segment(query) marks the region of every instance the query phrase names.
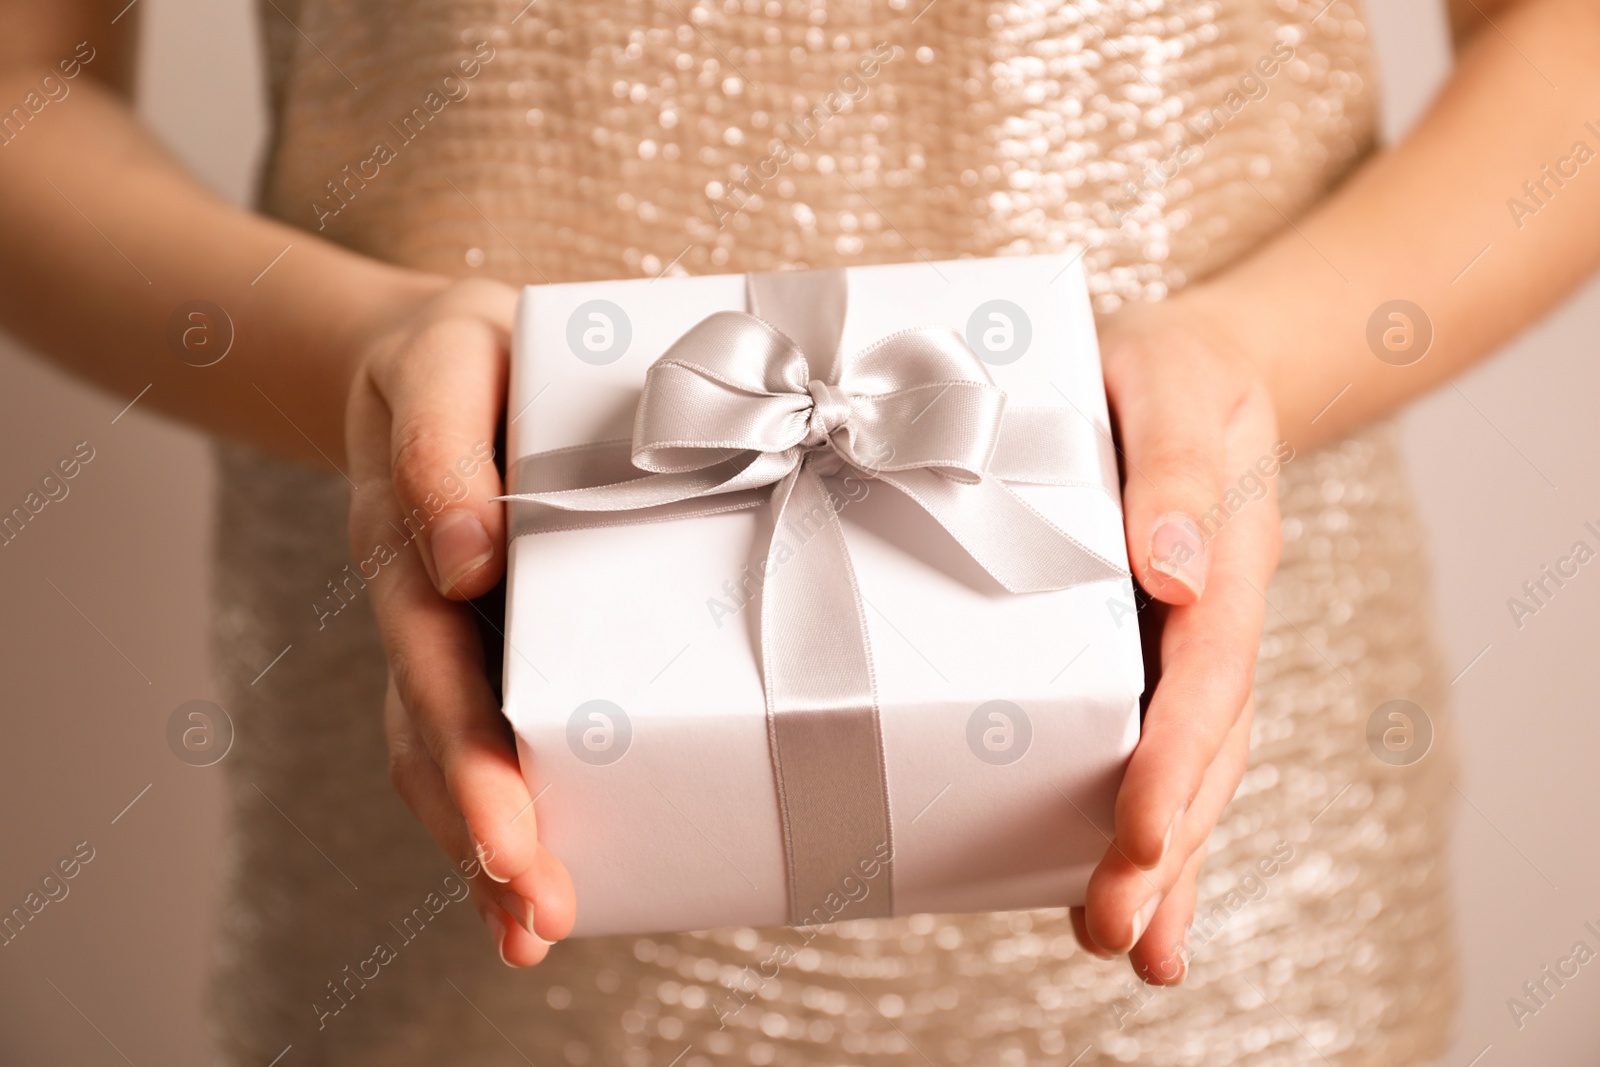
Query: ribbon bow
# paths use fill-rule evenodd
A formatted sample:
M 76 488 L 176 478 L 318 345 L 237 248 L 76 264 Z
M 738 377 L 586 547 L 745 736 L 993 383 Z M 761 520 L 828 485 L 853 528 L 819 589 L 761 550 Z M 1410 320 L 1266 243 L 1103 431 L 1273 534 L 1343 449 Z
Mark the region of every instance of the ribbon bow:
M 1098 479 L 1073 476 L 1086 465 L 1076 415 L 1058 408 L 1011 407 L 967 342 L 954 330 L 925 328 L 896 333 L 849 357 L 838 354 L 847 296 L 844 270 L 747 275 L 749 312 L 713 312 L 677 340 L 648 370 L 630 441 L 600 442 L 523 457 L 512 468 L 513 536 L 702 515 L 772 503 L 774 536 L 763 568 L 761 650 L 769 733 L 786 849 L 791 923 L 892 914 L 892 859 L 887 893 L 850 901 L 846 882 L 865 861 L 892 855 L 892 837 L 875 684 L 861 598 L 826 476 L 852 470 L 892 486 L 920 505 L 999 583 L 1013 593 L 1053 590 L 1128 576 L 1123 569 L 1091 550 L 1030 506 L 1004 483 L 1101 485 Z

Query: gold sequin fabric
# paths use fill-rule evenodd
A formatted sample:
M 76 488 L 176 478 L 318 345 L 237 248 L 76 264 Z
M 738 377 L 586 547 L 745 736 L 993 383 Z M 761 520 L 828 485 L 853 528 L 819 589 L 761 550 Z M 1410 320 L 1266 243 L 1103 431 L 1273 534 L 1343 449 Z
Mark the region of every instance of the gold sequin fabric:
M 637 1067 L 893 1064 L 1389 1065 L 1425 1062 L 1444 1045 L 1457 990 L 1444 845 L 1451 806 L 1449 725 L 1427 624 L 1423 549 L 1390 429 L 1380 426 L 1290 461 L 1283 470 L 1284 560 L 1267 593 L 1251 766 L 1211 841 L 1186 984 L 1155 991 L 1075 948 L 1064 910 L 854 921 L 813 932 L 749 929 L 566 942 L 532 972 L 501 966 L 470 906 L 447 893 L 449 866 L 388 786 L 381 718 L 385 663 L 368 602 L 359 596 L 331 619 L 317 610 L 346 564 L 344 480 L 221 445 L 216 616 L 218 667 L 238 732 L 228 767 L 233 828 L 214 1005 L 225 1064 L 520 1064 Z M 446 273 L 533 283 L 1082 249 L 1098 311 L 1160 297 L 1242 255 L 1317 200 L 1371 145 L 1374 90 L 1361 14 L 1347 2 L 983 2 L 979 0 L 494 0 L 276 0 L 262 5 L 275 124 L 262 204 L 272 214 L 378 258 Z M 1390 699 L 1412 700 L 1430 715 L 1436 741 L 1420 762 L 1394 767 L 1368 748 L 1368 718 Z

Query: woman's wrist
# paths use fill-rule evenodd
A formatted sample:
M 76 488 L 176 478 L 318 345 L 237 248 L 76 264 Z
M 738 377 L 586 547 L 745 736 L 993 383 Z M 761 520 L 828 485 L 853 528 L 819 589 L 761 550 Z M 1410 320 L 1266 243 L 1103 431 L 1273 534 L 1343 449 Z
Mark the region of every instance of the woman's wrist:
M 1286 314 L 1272 294 L 1236 283 L 1226 274 L 1189 287 L 1156 304 L 1130 306 L 1110 319 L 1104 332 L 1109 346 L 1118 345 L 1120 335 L 1137 335 L 1154 344 L 1174 348 L 1199 346 L 1263 387 L 1270 398 L 1282 436 L 1297 446 L 1315 444 L 1319 430 L 1304 417 L 1305 362 L 1313 343 L 1289 344 L 1283 338 L 1294 326 L 1283 321 Z M 1303 328 L 1314 331 L 1317 327 L 1308 321 Z
M 1242 313 L 1222 283 L 1206 282 L 1181 291 L 1159 302 L 1129 304 L 1107 319 L 1101 327 L 1102 348 L 1109 349 L 1114 359 L 1116 347 L 1137 339 L 1139 343 L 1182 349 L 1200 347 L 1237 369 L 1241 375 L 1262 380 L 1270 386 L 1278 370 L 1270 355 L 1272 348 L 1260 331 L 1251 331 L 1248 316 Z

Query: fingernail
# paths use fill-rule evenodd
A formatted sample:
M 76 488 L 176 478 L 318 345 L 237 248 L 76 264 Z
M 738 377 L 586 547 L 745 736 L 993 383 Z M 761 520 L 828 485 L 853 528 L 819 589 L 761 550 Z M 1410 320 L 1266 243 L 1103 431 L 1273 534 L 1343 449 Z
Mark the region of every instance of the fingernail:
M 516 894 L 506 894 L 501 900 L 501 907 L 509 914 L 531 935 L 538 936 L 534 929 L 534 923 L 535 911 L 532 902 Z
M 496 883 L 504 884 L 510 881 L 509 877 L 498 876 L 489 869 L 487 849 L 483 843 L 475 843 L 475 850 L 480 868 L 486 876 Z
M 491 908 L 485 912 L 483 917 L 493 939 L 498 953 L 503 963 L 509 967 L 514 967 L 505 954 L 505 941 L 507 933 L 507 928 L 495 908 Z
M 1171 512 L 1159 517 L 1151 535 L 1149 551 L 1150 569 L 1165 577 L 1179 580 L 1198 597 L 1203 592 L 1208 552 L 1208 547 L 1198 525 L 1182 512 Z
M 1168 956 L 1159 963 L 1151 968 L 1151 973 L 1143 977 L 1147 984 L 1155 985 L 1158 978 L 1161 986 L 1172 987 L 1179 986 L 1185 981 L 1188 971 L 1188 931 L 1187 926 L 1183 934 Z
M 1150 897 L 1140 908 L 1133 918 L 1132 925 L 1132 935 L 1129 945 L 1130 949 L 1138 943 L 1154 914 L 1160 902 L 1159 894 Z
M 1190 940 L 1189 927 L 1186 926 L 1177 951 L 1177 960 L 1179 967 L 1179 972 L 1172 985 L 1181 985 L 1186 979 L 1188 972 L 1188 963 L 1190 956 L 1189 948 Z
M 449 592 L 463 579 L 493 557 L 493 546 L 483 525 L 473 513 L 461 510 L 451 510 L 442 514 L 436 521 L 430 542 L 435 572 L 441 585 L 441 592 Z

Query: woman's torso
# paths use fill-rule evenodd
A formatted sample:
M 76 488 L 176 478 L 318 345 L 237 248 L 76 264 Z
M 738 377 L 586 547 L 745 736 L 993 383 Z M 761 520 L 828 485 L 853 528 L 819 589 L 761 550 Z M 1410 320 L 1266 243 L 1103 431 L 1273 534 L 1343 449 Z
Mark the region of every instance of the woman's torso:
M 1323 1063 L 1417 1063 L 1439 1044 L 1453 995 L 1440 820 L 1416 819 L 1448 798 L 1442 756 L 1401 771 L 1372 759 L 1362 729 L 1376 703 L 1401 695 L 1436 709 L 1439 686 L 1426 636 L 1418 532 L 1387 434 L 1376 429 L 1284 467 L 1285 550 L 1263 639 L 1252 769 L 1215 834 L 1201 892 L 1203 941 L 1182 991 L 1151 993 L 1075 948 L 1063 910 L 839 923 L 734 1014 L 729 991 L 783 933 L 742 930 L 563 944 L 531 974 L 504 970 L 469 907 L 450 905 L 369 984 L 346 978 L 449 871 L 387 784 L 381 715 L 385 660 L 365 601 L 321 626 L 314 607 L 346 562 L 342 479 L 223 446 L 217 597 L 218 661 L 239 734 L 228 763 L 235 830 L 217 997 L 229 1062 L 333 1063 L 618 1064 L 628 1067 L 850 1063 Z M 1363 21 L 1346 0 L 1065 3 L 928 0 L 266 0 L 260 13 L 268 44 L 273 131 L 261 202 L 269 213 L 367 254 L 421 269 L 525 283 L 1082 249 L 1098 311 L 1160 297 L 1241 256 L 1323 195 L 1371 146 L 1374 99 Z M 1294 856 L 1273 881 L 1246 881 L 1285 842 Z
M 478 273 L 525 283 L 654 275 L 665 269 L 704 273 L 1050 251 L 1081 245 L 1100 312 L 1131 299 L 1155 299 L 1240 255 L 1318 198 L 1370 146 L 1375 98 L 1363 23 L 1345 0 L 1094 4 L 929 0 L 492 2 L 345 0 L 273 0 L 264 7 L 276 125 L 262 202 L 270 213 L 379 258 L 454 275 Z

